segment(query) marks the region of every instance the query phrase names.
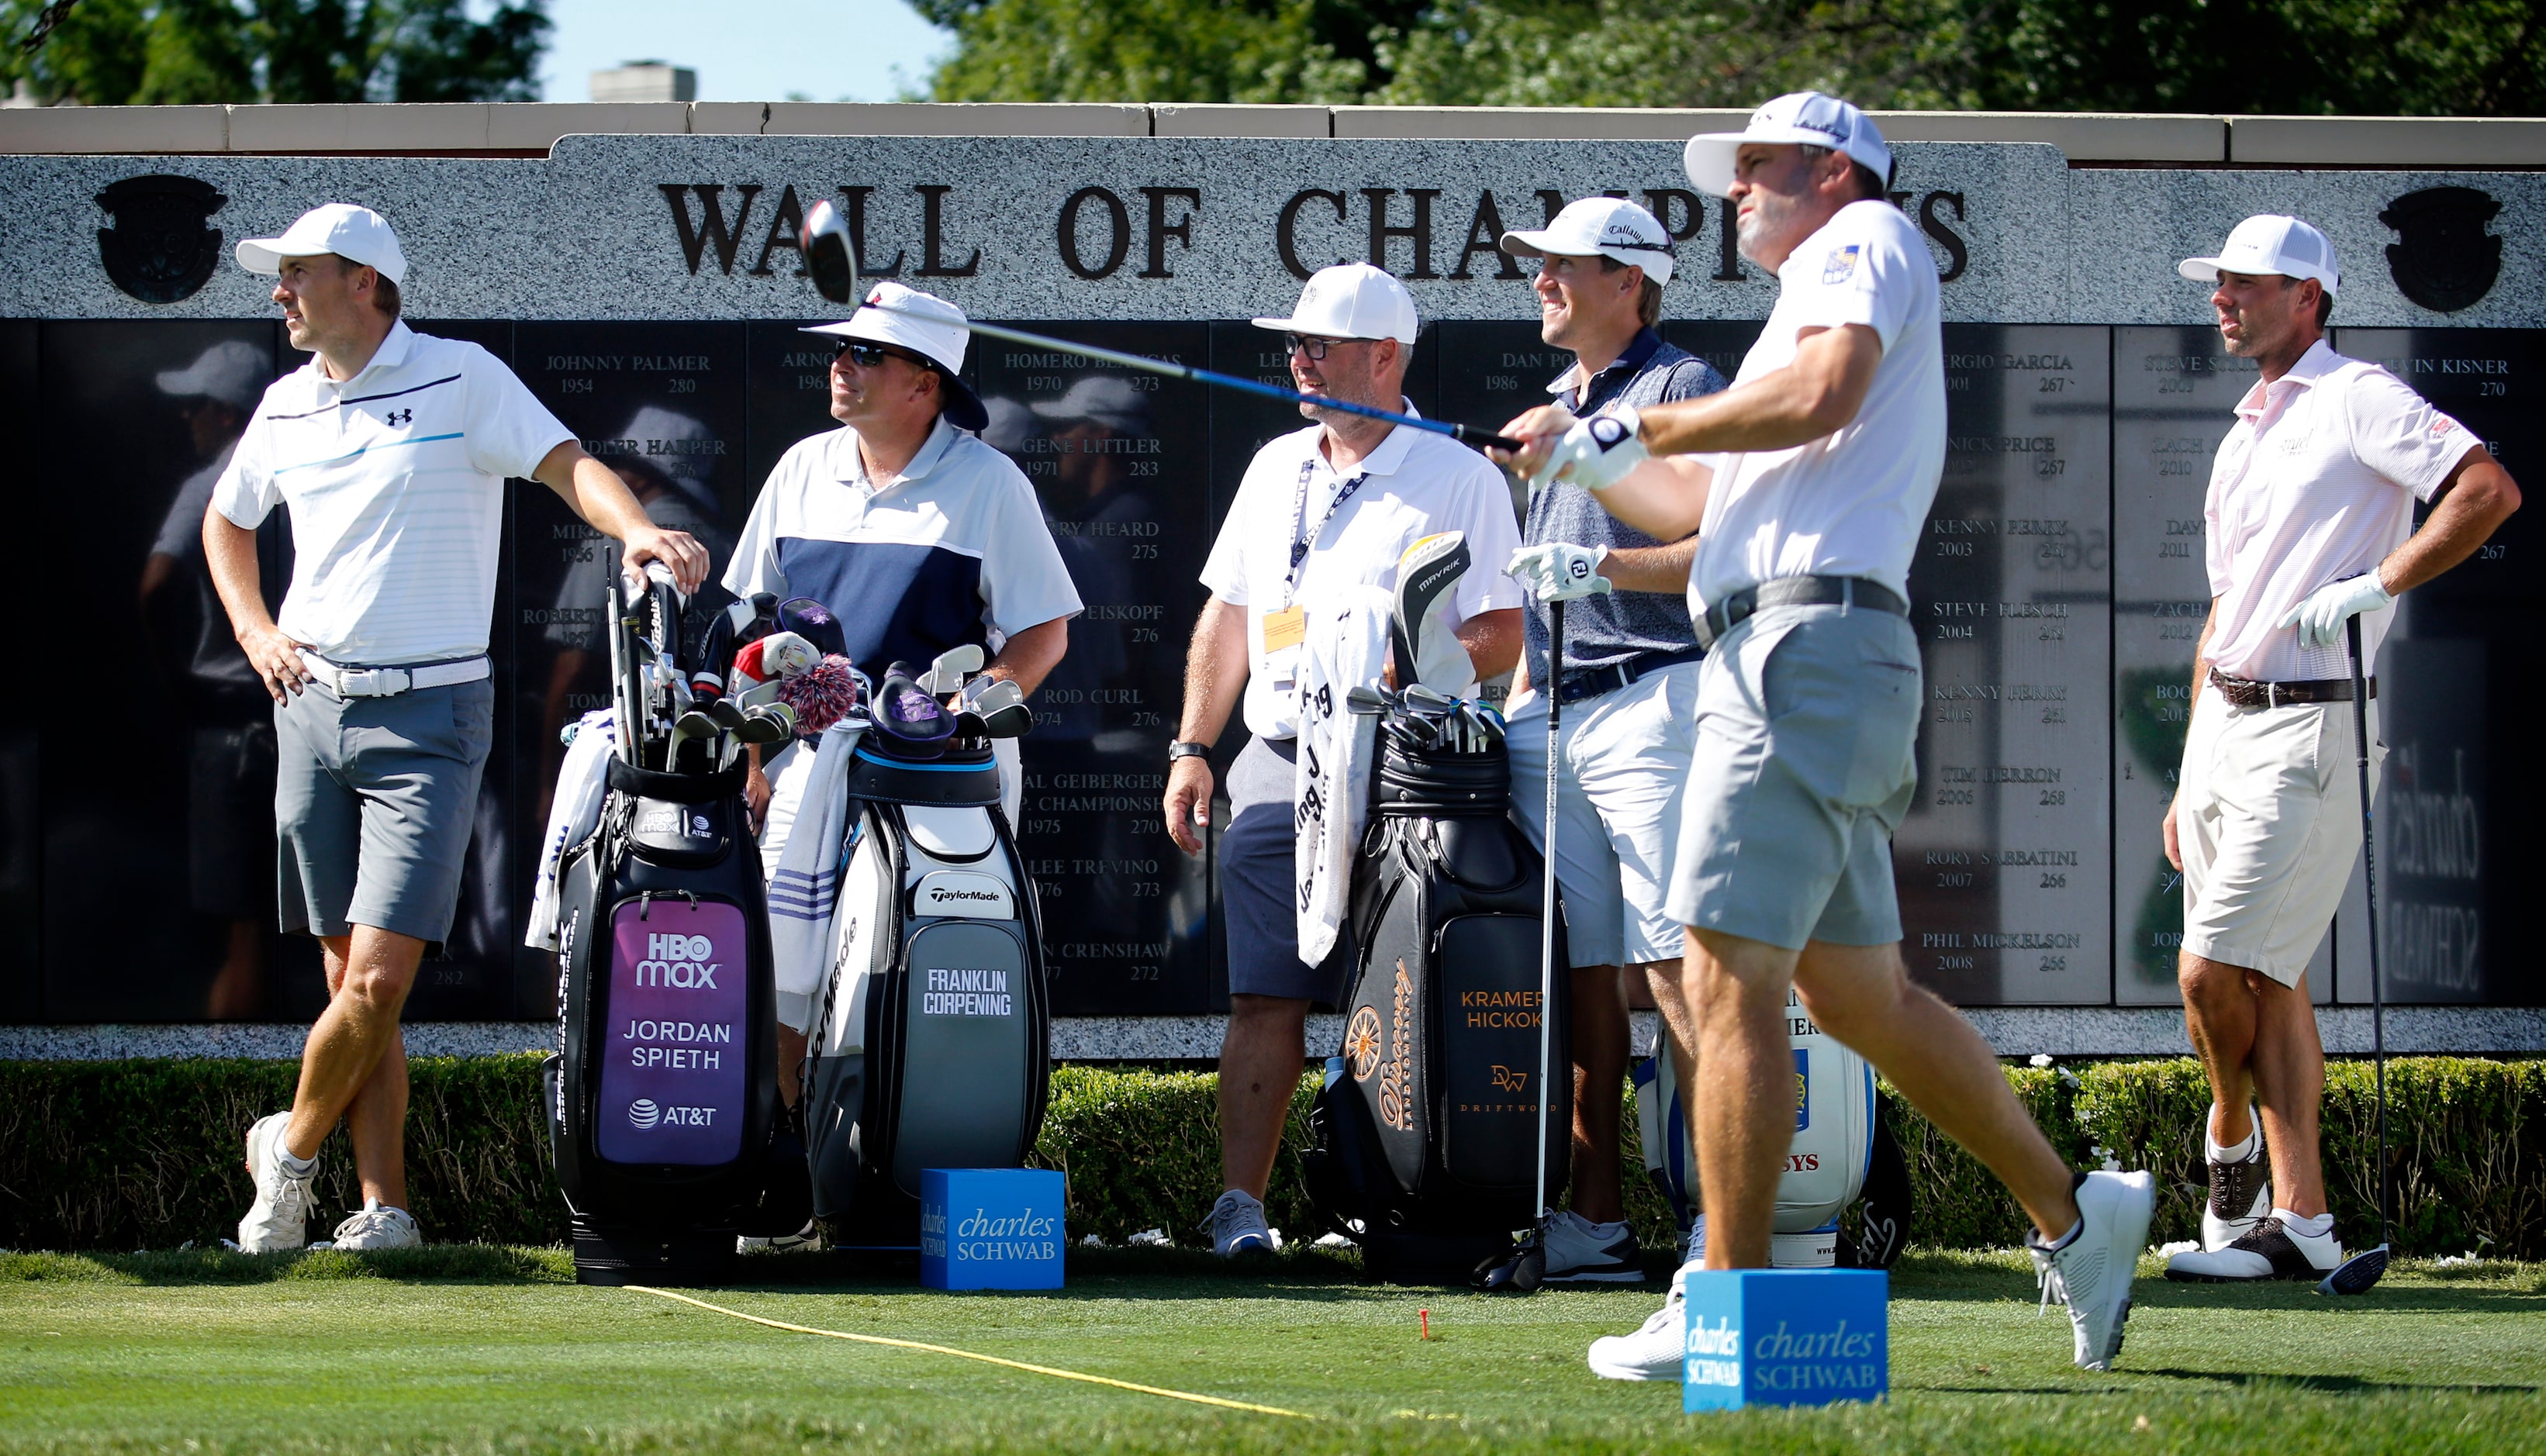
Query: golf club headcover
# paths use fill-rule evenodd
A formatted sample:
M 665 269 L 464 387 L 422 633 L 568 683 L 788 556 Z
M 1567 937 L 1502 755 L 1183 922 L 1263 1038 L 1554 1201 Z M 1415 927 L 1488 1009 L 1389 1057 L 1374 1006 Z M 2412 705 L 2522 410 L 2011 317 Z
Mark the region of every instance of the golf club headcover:
M 800 597 L 790 599 L 778 606 L 776 630 L 796 633 L 809 642 L 824 656 L 848 656 L 844 633 L 834 614 L 822 604 L 810 598 Z
M 827 655 L 809 669 L 795 676 L 776 680 L 776 698 L 795 711 L 799 734 L 818 734 L 856 708 L 860 696 L 849 660 L 839 655 Z
M 735 654 L 731 679 L 731 690 L 738 693 L 766 682 L 793 678 L 810 670 L 820 661 L 822 656 L 810 642 L 795 632 L 778 632 L 747 643 Z
M 933 695 L 922 689 L 906 671 L 893 671 L 878 686 L 870 713 L 881 747 L 903 758 L 931 759 L 942 756 L 946 744 L 956 731 L 955 716 Z

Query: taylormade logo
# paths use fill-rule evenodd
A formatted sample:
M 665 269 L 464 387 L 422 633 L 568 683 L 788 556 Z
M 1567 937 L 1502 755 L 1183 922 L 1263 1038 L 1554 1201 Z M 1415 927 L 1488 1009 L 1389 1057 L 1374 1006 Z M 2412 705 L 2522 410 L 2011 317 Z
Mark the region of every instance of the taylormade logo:
M 648 958 L 638 962 L 635 968 L 636 986 L 696 990 L 716 989 L 715 977 L 721 964 L 713 960 L 717 950 L 709 936 L 669 932 L 651 932 L 648 937 Z
M 993 892 L 976 889 L 957 888 L 940 885 L 930 887 L 927 893 L 928 902 L 933 905 L 961 903 L 998 904 L 1001 897 Z

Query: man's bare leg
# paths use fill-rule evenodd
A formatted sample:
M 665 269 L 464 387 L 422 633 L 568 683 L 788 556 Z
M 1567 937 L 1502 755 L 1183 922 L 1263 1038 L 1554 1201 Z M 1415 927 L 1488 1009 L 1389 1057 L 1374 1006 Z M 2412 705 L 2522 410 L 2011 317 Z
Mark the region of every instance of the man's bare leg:
M 1624 980 L 1618 966 L 1588 966 L 1571 970 L 1570 1040 L 1572 1110 L 1570 1206 L 1577 1216 L 1592 1223 L 1611 1223 L 1623 1218 L 1621 1127 L 1624 1078 L 1631 1037 Z
M 1792 1135 L 1791 1063 L 1782 1012 L 1790 983 L 1810 1015 L 1826 1032 L 1859 1052 L 1917 1108 L 2005 1181 L 2045 1241 L 2062 1238 L 2078 1221 L 2072 1174 L 2009 1091 L 1993 1053 L 1972 1027 L 1936 998 L 1909 982 L 1896 945 L 1842 946 L 1814 941 L 1800 953 L 1732 935 L 1692 929 L 1681 977 L 1683 998 L 1698 1011 L 1697 1100 L 1692 1109 L 1709 1223 L 1708 1268 L 1756 1267 L 1767 1263 L 1776 1185 Z
M 2271 1170 L 2274 1204 L 2308 1218 L 2327 1211 L 2318 1139 L 2324 1077 L 2322 1042 L 2304 973 L 2288 988 L 2263 973 L 2184 952 L 2179 958 L 2178 983 L 2183 995 L 2187 1031 L 2213 1090 L 2210 1139 L 2226 1147 L 2244 1142 L 2251 1130 L 2248 1100 L 2260 1104 Z
M 1660 1034 L 1672 1052 L 1677 1094 L 1684 1110 L 1696 1107 L 1695 1066 L 1698 1041 L 1695 1013 L 1684 992 L 1683 960 L 1648 963 L 1643 967 L 1660 1023 Z
M 407 1085 L 398 1019 L 425 948 L 424 940 L 358 924 L 349 936 L 321 937 L 331 1001 L 306 1039 L 291 1119 L 282 1142 L 295 1158 L 313 1158 L 336 1121 L 353 1113 L 356 1162 L 367 1195 L 403 1207 L 403 1129 Z M 398 1049 L 387 1081 L 376 1090 L 373 1084 L 393 1049 Z M 358 1103 L 377 1097 L 382 1106 L 354 1113 Z M 395 1190 L 396 1198 L 373 1193 L 375 1188 Z
M 1292 1101 L 1306 1064 L 1305 1021 L 1310 1003 L 1306 1000 L 1233 994 L 1220 1065 L 1218 1100 L 1224 1163 L 1224 1187 L 1240 1189 L 1260 1201 L 1265 1196 Z
M 778 1084 L 783 1102 L 791 1108 L 797 1105 L 801 1092 L 799 1082 L 800 1066 L 807 1050 L 809 1037 L 807 1031 L 800 1031 L 781 1022 L 777 1028 L 778 1060 Z

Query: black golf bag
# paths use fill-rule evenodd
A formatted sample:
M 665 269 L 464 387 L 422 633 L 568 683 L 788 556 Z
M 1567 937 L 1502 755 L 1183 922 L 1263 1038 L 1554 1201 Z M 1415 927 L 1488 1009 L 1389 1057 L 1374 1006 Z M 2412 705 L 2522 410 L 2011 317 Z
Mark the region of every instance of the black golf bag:
M 773 1137 L 782 1124 L 777 1089 L 775 995 L 763 880 L 742 798 L 743 768 L 670 772 L 661 727 L 677 646 L 677 603 L 660 582 L 635 608 L 611 610 L 618 749 L 606 766 L 606 790 L 596 831 L 565 853 L 559 876 L 559 1050 L 545 1066 L 552 1153 L 568 1208 L 578 1281 L 590 1284 L 714 1282 L 728 1271 L 738 1233 L 794 1232 L 806 1218 L 801 1194 L 769 1196 Z M 639 664 L 634 637 L 647 636 L 649 664 Z
M 1346 1004 L 1342 1054 L 1330 1060 L 1312 1114 L 1314 1142 L 1306 1167 L 1310 1195 L 1328 1226 L 1361 1244 L 1368 1276 L 1400 1283 L 1464 1283 L 1480 1264 L 1501 1258 L 1562 1187 L 1569 1160 L 1570 1111 L 1566 976 L 1557 977 L 1554 1005 L 1541 1007 L 1542 860 L 1507 815 L 1509 760 L 1498 736 L 1474 753 L 1426 748 L 1398 721 L 1381 726 L 1373 816 L 1355 864 L 1350 901 L 1356 970 Z M 1541 1085 L 1539 1017 L 1551 1017 L 1548 1029 L 1559 1096 Z M 1549 1140 L 1548 1186 L 1532 1187 L 1541 1117 Z
M 892 736 L 872 731 L 860 739 L 846 780 L 848 835 L 834 915 L 835 957 L 808 1035 L 805 1129 L 814 1212 L 834 1248 L 915 1248 L 922 1169 L 1021 1168 L 1040 1135 L 1048 1092 L 1050 1013 L 1037 895 L 1000 805 L 999 771 L 986 739 L 955 737 L 933 761 L 902 757 Z

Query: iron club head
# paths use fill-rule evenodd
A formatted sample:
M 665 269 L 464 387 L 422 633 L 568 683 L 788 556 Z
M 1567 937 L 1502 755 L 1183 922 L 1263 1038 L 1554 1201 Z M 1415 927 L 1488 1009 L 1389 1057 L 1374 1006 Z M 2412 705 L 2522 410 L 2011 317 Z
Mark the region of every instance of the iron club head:
M 1346 707 L 1349 712 L 1356 715 L 1379 715 L 1390 711 L 1393 705 L 1392 695 L 1385 689 L 1366 686 L 1355 686 L 1348 689 L 1346 696 Z
M 1482 1293 L 1529 1294 L 1536 1291 L 1544 1281 L 1546 1256 L 1538 1233 L 1532 1232 L 1507 1255 L 1481 1263 L 1472 1277 L 1472 1285 Z

